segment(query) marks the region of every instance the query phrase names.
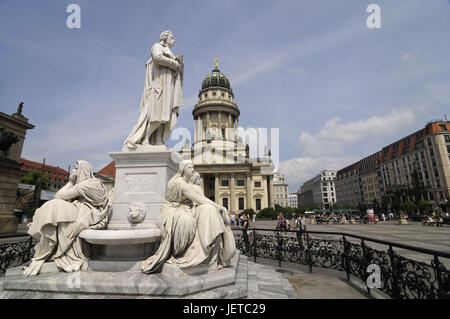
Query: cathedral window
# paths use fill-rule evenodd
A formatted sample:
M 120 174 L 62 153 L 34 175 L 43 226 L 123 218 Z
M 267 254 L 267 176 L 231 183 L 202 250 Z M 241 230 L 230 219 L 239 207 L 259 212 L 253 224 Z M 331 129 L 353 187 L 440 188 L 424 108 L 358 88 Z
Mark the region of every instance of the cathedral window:
M 238 200 L 238 209 L 240 210 L 244 210 L 244 199 L 243 197 L 239 197 Z

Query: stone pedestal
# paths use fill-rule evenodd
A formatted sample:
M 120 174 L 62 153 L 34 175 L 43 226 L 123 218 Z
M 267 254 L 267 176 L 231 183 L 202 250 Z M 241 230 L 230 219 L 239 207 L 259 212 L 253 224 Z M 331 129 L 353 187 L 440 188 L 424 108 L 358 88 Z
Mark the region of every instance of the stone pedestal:
M 13 160 L 5 158 L 0 158 L 0 233 L 16 233 L 19 220 L 13 213 L 16 200 L 18 181 L 23 174 L 20 169 L 21 165 L 17 162 Z
M 114 159 L 116 167 L 116 178 L 114 191 L 113 210 L 107 229 L 138 229 L 159 228 L 158 222 L 162 206 L 164 202 L 167 189 L 167 184 L 170 178 L 174 176 L 178 170 L 178 166 L 180 159 L 176 152 L 171 150 L 165 146 L 150 146 L 138 148 L 136 151 L 125 151 L 108 154 Z
M 110 261 L 116 260 L 140 260 L 145 259 L 154 254 L 159 246 L 160 238 L 159 220 L 163 204 L 165 200 L 168 182 L 177 172 L 180 159 L 176 153 L 164 145 L 162 146 L 140 146 L 134 151 L 123 150 L 122 152 L 108 153 L 115 160 L 116 172 L 116 178 L 110 220 L 105 230 L 85 230 L 80 233 L 80 237 L 90 244 L 90 259 Z

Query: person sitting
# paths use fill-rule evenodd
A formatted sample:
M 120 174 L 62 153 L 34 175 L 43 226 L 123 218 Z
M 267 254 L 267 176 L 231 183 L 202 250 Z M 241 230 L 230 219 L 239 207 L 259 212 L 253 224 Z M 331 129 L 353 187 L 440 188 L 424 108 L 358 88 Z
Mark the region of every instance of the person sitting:
M 230 218 L 227 210 L 204 196 L 203 190 L 197 185 L 199 178 L 192 179 L 194 172 L 193 163 L 189 160 L 182 160 L 179 165 L 179 171 L 169 180 L 166 201 L 163 206 L 160 219 L 161 241 L 159 248 L 155 254 L 141 263 L 141 271 L 145 273 L 154 273 L 160 270 L 164 263 L 172 264 L 182 268 L 187 268 L 202 264 L 216 265 L 217 269 L 227 266 L 235 253 L 236 249 L 234 236 L 230 227 Z
M 108 220 L 111 209 L 111 205 L 106 188 L 93 174 L 92 165 L 86 161 L 80 160 L 75 163 L 69 178 L 69 182 L 57 192 L 54 199 L 45 203 L 36 211 L 28 232 L 31 236 L 39 241 L 35 249 L 35 253 L 30 262 L 24 265 L 23 272 L 25 276 L 33 276 L 38 275 L 43 264 L 47 261 L 54 261 L 57 267 L 67 272 L 72 272 L 84 269 L 87 259 L 83 252 L 81 239 L 77 236 L 83 229 L 103 229 Z
M 379 224 L 379 218 L 377 214 L 375 217 L 374 223 L 376 224 Z
M 431 225 L 435 224 L 434 223 L 434 221 L 431 215 L 429 215 L 425 223 L 426 226 Z

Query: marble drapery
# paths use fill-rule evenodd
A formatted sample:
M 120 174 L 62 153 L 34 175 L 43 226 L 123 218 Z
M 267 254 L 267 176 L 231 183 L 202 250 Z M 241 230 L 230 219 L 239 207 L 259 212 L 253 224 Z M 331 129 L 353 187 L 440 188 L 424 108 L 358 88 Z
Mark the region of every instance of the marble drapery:
M 180 164 L 180 171 L 169 181 L 166 202 L 163 207 L 160 221 L 161 237 L 160 247 L 156 253 L 141 264 L 141 270 L 146 273 L 153 273 L 158 271 L 165 262 L 176 265 L 181 268 L 189 268 L 204 263 L 212 265 L 216 264 L 218 269 L 228 265 L 236 250 L 234 236 L 230 227 L 229 216 L 227 211 L 205 197 L 196 185 L 189 184 L 183 176 L 183 162 L 191 162 L 183 160 Z
M 162 41 L 154 44 L 151 50 L 151 58 L 146 64 L 145 85 L 140 104 L 140 115 L 137 123 L 133 128 L 125 143 L 128 148 L 134 149 L 139 145 L 157 145 L 165 143 L 177 122 L 178 108 L 183 105 L 182 87 L 183 85 L 183 65 L 180 57 L 175 57 L 166 42 Z
M 33 220 L 28 232 L 32 237 L 36 238 L 39 242 L 35 249 L 35 254 L 30 265 L 25 265 L 24 271 L 25 275 L 37 275 L 43 263 L 47 261 L 54 261 L 59 268 L 67 272 L 77 271 L 83 268 L 87 259 L 83 252 L 81 239 L 77 237 L 81 230 L 89 228 L 100 229 L 104 227 L 109 217 L 110 211 L 110 203 L 106 188 L 98 179 L 94 177 L 91 164 L 85 161 L 77 161 L 69 182 L 55 195 L 55 199 L 49 201 L 36 210 Z

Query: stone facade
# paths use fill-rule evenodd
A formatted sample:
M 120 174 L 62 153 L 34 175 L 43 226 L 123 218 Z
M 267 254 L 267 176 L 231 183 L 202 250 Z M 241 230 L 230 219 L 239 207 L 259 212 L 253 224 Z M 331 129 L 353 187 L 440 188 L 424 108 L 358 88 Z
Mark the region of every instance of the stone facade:
M 14 209 L 17 193 L 18 181 L 23 174 L 19 160 L 21 155 L 26 133 L 26 130 L 34 128 L 34 126 L 28 123 L 28 119 L 21 114 L 21 107 L 19 111 L 11 116 L 7 114 L 0 112 L 0 127 L 4 128 L 5 131 L 14 133 L 19 138 L 18 142 L 12 145 L 6 157 L 0 157 L 0 233 L 15 233 L 17 229 L 18 221 L 14 214 Z
M 429 123 L 422 129 L 394 143 L 383 148 L 381 152 L 381 161 L 378 172 L 380 187 L 380 191 L 382 196 L 390 197 L 395 190 L 411 188 L 413 185 L 412 175 L 415 170 L 418 174 L 420 184 L 424 189 L 420 199 L 408 198 L 403 198 L 403 200 L 429 200 L 435 205 L 446 203 L 450 198 L 450 122 L 439 121 Z
M 298 208 L 298 196 L 295 192 L 294 194 L 289 194 L 289 206 L 293 208 Z
M 312 208 L 317 207 L 323 209 L 327 209 L 333 206 L 336 202 L 335 182 L 336 180 L 336 170 L 323 170 L 317 175 L 303 184 L 300 188 L 298 192 L 298 208 Z
M 354 207 L 356 208 L 359 204 L 373 204 L 375 199 L 379 204 L 381 200 L 381 196 L 377 172 L 380 159 L 380 151 L 369 156 L 338 171 L 336 183 L 337 201 L 338 205 L 343 208 Z
M 275 174 L 274 177 L 274 203 L 279 205 L 283 207 L 288 207 L 289 205 L 289 201 L 288 184 L 286 183 L 285 176 L 281 174 Z

